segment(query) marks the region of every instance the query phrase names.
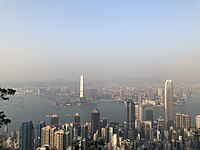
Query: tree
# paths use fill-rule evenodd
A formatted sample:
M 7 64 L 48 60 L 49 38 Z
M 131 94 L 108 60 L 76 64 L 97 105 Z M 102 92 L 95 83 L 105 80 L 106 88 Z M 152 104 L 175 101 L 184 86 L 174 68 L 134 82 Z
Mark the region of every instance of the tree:
M 88 142 L 88 149 L 91 150 L 103 150 L 107 149 L 105 142 L 106 141 L 102 138 L 101 138 L 97 141 L 93 141 L 93 140 Z
M 80 142 L 81 141 L 77 140 L 76 141 L 72 143 L 73 149 L 76 150 L 84 150 L 82 146 L 80 146 Z
M 11 88 L 4 89 L 6 88 L 0 88 L 0 99 L 4 100 L 8 100 L 10 99 L 6 96 L 10 95 L 14 95 L 16 91 L 17 90 L 9 89 Z M 11 120 L 6 118 L 6 116 L 3 111 L 0 111 L 0 129 L 2 125 L 6 125 L 10 123 L 11 121 Z

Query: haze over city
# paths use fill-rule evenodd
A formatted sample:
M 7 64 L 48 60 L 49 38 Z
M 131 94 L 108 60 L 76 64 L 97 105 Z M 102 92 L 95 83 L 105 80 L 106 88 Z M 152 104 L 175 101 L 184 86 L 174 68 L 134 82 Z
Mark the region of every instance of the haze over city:
M 1 72 L 0 77 L 0 81 L 39 81 L 59 79 L 70 80 L 78 80 L 80 74 L 84 74 L 87 78 L 94 79 L 146 78 L 156 78 L 164 80 L 168 78 L 178 81 L 199 81 L 200 53 L 199 49 L 200 35 L 200 2 L 195 0 L 193 1 L 173 1 L 167 2 L 149 1 L 108 1 L 16 1 L 6 1 L 2 0 L 0 3 L 0 52 L 1 56 L 0 63 Z

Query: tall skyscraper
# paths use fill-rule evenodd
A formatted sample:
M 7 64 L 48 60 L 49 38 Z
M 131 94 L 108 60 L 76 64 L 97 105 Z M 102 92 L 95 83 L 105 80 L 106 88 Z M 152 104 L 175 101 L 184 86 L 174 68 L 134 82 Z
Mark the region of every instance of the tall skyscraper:
M 134 131 L 135 127 L 135 104 L 132 100 L 128 100 L 127 103 L 127 126 L 128 128 L 132 128 Z
M 85 95 L 84 94 L 84 76 L 82 74 L 80 77 L 80 100 L 82 97 L 83 99 Z
M 47 145 L 49 145 L 50 148 L 53 148 L 54 146 L 54 132 L 56 131 L 56 127 L 55 127 L 51 125 L 48 125 L 42 128 L 41 144 L 42 146 Z
M 36 126 L 36 147 L 41 147 L 41 131 L 44 126 L 45 128 L 45 122 L 43 121 L 38 121 L 37 125 Z
M 55 130 L 54 137 L 54 149 L 59 150 L 65 150 L 66 148 L 66 136 L 64 132 L 65 131 L 61 129 L 56 131 Z
M 132 129 L 133 131 L 135 128 L 135 106 L 134 102 L 131 102 L 130 105 L 131 105 L 130 108 L 131 106 L 130 113 L 130 126 Z
M 196 118 L 196 128 L 199 129 L 200 129 L 200 115 L 197 115 Z
M 74 127 L 76 128 L 80 127 L 80 116 L 77 112 L 74 116 Z
M 88 139 L 88 125 L 86 124 L 82 125 L 81 126 L 81 137 L 86 139 L 87 141 Z
M 138 105 L 138 108 L 139 118 L 141 125 L 143 121 L 143 107 L 140 102 Z
M 171 80 L 166 80 L 165 85 L 165 123 L 166 127 L 169 127 L 173 125 L 173 84 Z
M 32 122 L 32 121 L 28 122 L 23 122 L 20 128 L 20 142 L 19 144 L 20 150 L 34 150 L 34 128 Z
M 54 142 L 55 144 L 54 138 L 54 134 L 57 129 L 56 127 L 52 127 L 50 130 L 50 143 L 49 147 L 52 148 L 54 148 Z
M 80 136 L 81 132 L 80 118 L 80 116 L 77 112 L 74 116 L 74 122 L 75 134 L 76 136 Z
M 46 145 L 50 145 L 50 128 L 51 130 L 52 126 L 48 125 L 44 127 L 43 127 L 41 131 L 41 146 Z
M 91 137 L 93 137 L 93 134 L 97 131 L 99 131 L 100 127 L 100 114 L 98 110 L 97 109 L 93 109 L 91 113 Z
M 130 105 L 129 107 L 130 103 L 129 101 L 126 102 L 127 106 L 127 127 L 129 130 L 130 118 L 130 111 L 129 109 Z

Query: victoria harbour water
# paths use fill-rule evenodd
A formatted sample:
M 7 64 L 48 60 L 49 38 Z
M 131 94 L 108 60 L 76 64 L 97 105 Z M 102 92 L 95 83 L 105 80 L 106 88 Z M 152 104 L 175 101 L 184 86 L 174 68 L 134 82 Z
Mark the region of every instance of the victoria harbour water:
M 17 99 L 18 99 L 19 95 L 16 95 L 8 101 L 0 101 L 0 110 L 3 110 L 8 118 L 10 118 L 12 121 L 8 128 L 11 130 L 18 130 L 22 122 L 28 121 L 32 120 L 35 125 L 38 120 L 44 120 L 47 124 L 50 123 L 50 118 L 48 118 L 48 115 L 55 114 L 59 114 L 60 123 L 66 123 L 73 122 L 73 116 L 77 111 L 81 116 L 81 121 L 82 123 L 90 121 L 91 113 L 92 109 L 97 108 L 100 112 L 101 118 L 106 117 L 110 121 L 119 121 L 121 124 L 126 118 L 126 107 L 124 103 L 112 102 L 101 102 L 93 104 L 89 104 L 81 106 L 56 107 L 53 107 L 49 100 L 40 98 L 39 96 L 23 95 L 19 97 L 23 99 L 23 103 L 19 103 Z M 183 113 L 187 113 L 191 114 L 192 118 L 192 126 L 195 122 L 195 116 L 200 113 L 200 92 L 194 92 L 192 97 L 187 99 L 185 105 L 181 106 L 174 106 L 174 113 L 178 112 Z M 164 117 L 164 108 L 160 107 L 152 107 L 154 112 L 154 119 L 160 116 Z M 143 112 L 143 118 L 145 118 L 145 111 L 147 107 L 144 107 Z

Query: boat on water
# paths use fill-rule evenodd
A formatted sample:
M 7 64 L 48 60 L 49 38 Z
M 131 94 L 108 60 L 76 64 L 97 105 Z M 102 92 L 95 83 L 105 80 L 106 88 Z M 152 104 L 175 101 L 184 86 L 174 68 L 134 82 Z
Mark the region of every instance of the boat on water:
M 183 103 L 178 101 L 177 101 L 173 103 L 175 106 L 183 106 Z

